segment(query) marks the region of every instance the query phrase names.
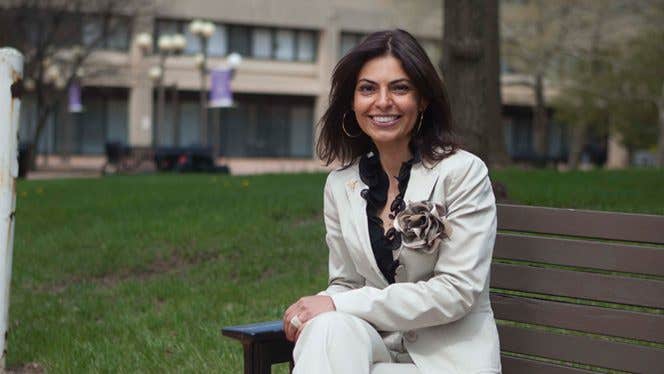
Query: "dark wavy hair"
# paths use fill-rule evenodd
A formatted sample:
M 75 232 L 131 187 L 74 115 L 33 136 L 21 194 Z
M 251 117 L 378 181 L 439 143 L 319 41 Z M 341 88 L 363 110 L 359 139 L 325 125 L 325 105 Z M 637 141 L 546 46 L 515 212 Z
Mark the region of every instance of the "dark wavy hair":
M 343 57 L 334 68 L 328 108 L 319 122 L 319 137 L 316 147 L 317 156 L 328 165 L 338 160 L 344 168 L 351 165 L 372 146 L 372 141 L 360 128 L 354 115 L 346 115 L 345 122 L 346 129 L 350 134 L 359 133 L 358 137 L 348 137 L 341 127 L 345 116 L 351 109 L 358 74 L 367 61 L 380 56 L 391 55 L 401 62 L 402 67 L 414 85 L 420 97 L 427 100 L 429 106 L 425 109 L 421 129 L 411 136 L 410 145 L 423 159 L 432 164 L 454 153 L 459 146 L 454 133 L 450 105 L 445 86 L 423 48 L 411 34 L 401 29 L 373 32 Z

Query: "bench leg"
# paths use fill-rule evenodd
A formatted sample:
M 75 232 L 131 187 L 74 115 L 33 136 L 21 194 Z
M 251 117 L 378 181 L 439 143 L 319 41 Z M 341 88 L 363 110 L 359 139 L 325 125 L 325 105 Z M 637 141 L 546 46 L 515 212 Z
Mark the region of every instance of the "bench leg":
M 266 341 L 268 342 L 249 343 L 243 344 L 244 358 L 244 374 L 270 374 L 272 364 L 284 362 L 288 362 L 291 372 L 293 367 L 292 354 L 292 344 L 285 344 L 281 341 Z
M 271 374 L 271 365 L 266 362 L 264 355 L 265 352 L 260 352 L 262 351 L 259 343 L 250 343 L 243 346 L 244 350 L 244 374 Z

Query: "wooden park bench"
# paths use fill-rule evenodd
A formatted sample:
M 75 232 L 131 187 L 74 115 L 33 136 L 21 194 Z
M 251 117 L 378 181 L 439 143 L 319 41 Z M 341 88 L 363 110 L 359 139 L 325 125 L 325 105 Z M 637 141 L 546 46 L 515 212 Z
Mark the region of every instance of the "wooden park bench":
M 664 373 L 664 216 L 562 209 L 498 204 L 498 233 L 495 245 L 491 276 L 491 300 L 499 330 L 503 373 L 576 373 L 609 372 Z M 244 349 L 244 373 L 269 373 L 272 364 L 291 362 L 293 345 L 285 340 L 280 321 L 222 328 L 222 333 L 241 342 Z

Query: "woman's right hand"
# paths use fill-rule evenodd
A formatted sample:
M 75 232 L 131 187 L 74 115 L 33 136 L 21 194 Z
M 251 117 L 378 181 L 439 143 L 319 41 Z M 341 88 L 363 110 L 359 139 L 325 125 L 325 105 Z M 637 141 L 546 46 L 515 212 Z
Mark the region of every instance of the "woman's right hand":
M 303 297 L 289 307 L 284 314 L 283 323 L 283 327 L 287 340 L 294 342 L 296 341 L 305 324 L 316 316 L 322 313 L 336 310 L 332 298 L 324 295 L 316 295 Z M 293 325 L 291 321 L 296 315 L 300 322 L 299 328 Z

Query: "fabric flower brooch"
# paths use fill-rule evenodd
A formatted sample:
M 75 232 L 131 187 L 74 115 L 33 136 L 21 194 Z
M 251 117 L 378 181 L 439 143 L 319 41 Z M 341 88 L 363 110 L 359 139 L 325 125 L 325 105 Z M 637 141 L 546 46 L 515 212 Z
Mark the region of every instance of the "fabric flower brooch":
M 401 233 L 403 246 L 407 248 L 420 251 L 429 254 L 433 252 L 444 238 L 449 238 L 451 234 L 451 228 L 445 216 L 445 209 L 443 205 L 426 201 L 408 203 L 406 208 L 397 215 L 393 222 L 395 230 Z

